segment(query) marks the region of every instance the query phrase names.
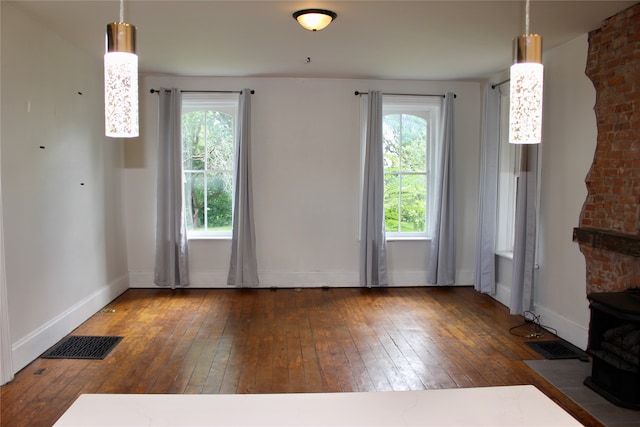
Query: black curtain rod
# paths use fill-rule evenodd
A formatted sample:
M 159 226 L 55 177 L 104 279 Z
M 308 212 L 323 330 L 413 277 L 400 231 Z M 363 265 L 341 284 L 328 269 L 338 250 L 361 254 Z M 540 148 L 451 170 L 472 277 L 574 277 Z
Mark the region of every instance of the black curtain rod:
M 233 91 L 211 90 L 181 90 L 180 93 L 242 93 L 242 91 Z M 150 89 L 150 93 L 157 93 L 161 92 L 157 89 L 152 89 L 154 88 Z M 255 94 L 255 90 L 251 90 L 251 94 Z M 170 90 L 166 88 L 166 92 L 170 92 Z
M 415 96 L 436 97 L 440 97 L 444 98 L 446 96 L 443 94 L 416 94 L 396 93 L 383 93 L 383 95 L 407 96 Z M 362 95 L 366 95 L 369 93 L 367 92 L 363 92 L 355 91 L 355 96 Z M 456 94 L 454 94 L 454 98 L 458 98 Z
M 503 81 L 498 83 L 494 84 L 491 85 L 491 88 L 494 89 L 497 87 L 509 82 L 510 82 L 510 79 L 507 79 Z

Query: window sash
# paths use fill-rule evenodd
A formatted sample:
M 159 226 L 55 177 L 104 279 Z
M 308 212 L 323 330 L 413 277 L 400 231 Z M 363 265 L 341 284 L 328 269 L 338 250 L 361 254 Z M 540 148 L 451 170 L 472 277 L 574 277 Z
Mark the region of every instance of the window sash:
M 498 174 L 497 222 L 496 231 L 496 253 L 513 254 L 515 231 L 515 211 L 517 187 L 520 165 L 520 146 L 516 144 L 510 144 L 508 140 L 509 128 L 509 96 L 508 89 L 501 91 L 500 110 L 500 123 L 499 132 L 500 138 Z
M 386 231 L 386 237 L 390 239 L 410 239 L 414 238 L 427 239 L 431 237 L 433 230 L 432 218 L 431 214 L 435 208 L 435 203 L 433 195 L 434 181 L 434 175 L 432 171 L 435 166 L 434 162 L 436 158 L 439 122 L 441 103 L 439 98 L 395 95 L 387 96 L 386 94 L 383 98 L 383 117 L 395 114 L 403 114 L 416 116 L 422 118 L 426 121 L 426 153 L 424 169 L 419 171 L 401 170 L 396 173 L 400 176 L 419 175 L 425 176 L 425 206 L 424 231 Z M 385 171 L 385 178 L 392 173 Z M 398 226 L 400 226 L 400 218 L 398 218 Z
M 239 94 L 213 93 L 182 93 L 182 111 L 183 117 L 187 114 L 199 111 L 215 111 L 232 116 L 231 130 L 233 147 L 231 147 L 232 157 L 230 164 L 234 169 L 222 167 L 216 167 L 207 160 L 207 152 L 213 148 L 207 134 L 208 130 L 205 123 L 205 139 L 204 158 L 201 169 L 195 169 L 184 167 L 182 177 L 184 192 L 184 208 L 187 219 L 187 232 L 188 238 L 231 238 L 232 234 L 231 227 L 233 223 L 233 192 L 235 176 L 235 155 L 237 143 L 237 132 L 236 128 L 238 111 Z M 231 211 L 230 218 L 226 227 L 230 230 L 221 230 L 216 227 L 209 227 L 209 205 L 211 194 L 220 184 L 221 179 L 223 190 L 218 196 L 228 195 Z M 193 229 L 193 206 L 188 186 L 196 176 L 201 176 L 202 196 L 202 204 L 201 202 L 203 228 Z M 182 149 L 183 157 L 183 166 L 186 162 L 185 154 L 190 153 L 183 145 Z

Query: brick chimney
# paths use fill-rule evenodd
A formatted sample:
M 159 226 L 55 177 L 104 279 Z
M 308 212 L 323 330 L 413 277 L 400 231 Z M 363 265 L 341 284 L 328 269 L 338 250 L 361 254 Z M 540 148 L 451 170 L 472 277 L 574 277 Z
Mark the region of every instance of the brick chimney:
M 589 46 L 586 73 L 593 83 L 596 90 L 595 112 L 598 132 L 596 149 L 592 166 L 586 178 L 588 194 L 582 209 L 578 228 L 574 229 L 574 241 L 578 242 L 586 260 L 587 272 L 587 294 L 595 292 L 613 292 L 640 287 L 640 4 L 637 4 L 605 20 L 600 28 L 589 33 Z

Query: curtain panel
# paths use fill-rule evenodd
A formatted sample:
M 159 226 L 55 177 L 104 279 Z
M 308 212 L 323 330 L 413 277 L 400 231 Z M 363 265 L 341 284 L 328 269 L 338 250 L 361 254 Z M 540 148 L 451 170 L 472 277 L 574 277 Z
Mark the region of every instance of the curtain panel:
M 449 92 L 444 97 L 442 103 L 442 116 L 440 138 L 441 138 L 437 154 L 435 176 L 435 219 L 428 262 L 427 283 L 437 285 L 452 285 L 455 281 L 455 205 L 454 142 L 453 127 L 454 119 L 453 115 L 454 111 L 453 106 L 454 94 Z
M 179 90 L 161 88 L 159 92 L 159 107 L 157 199 L 156 245 L 154 282 L 157 286 L 174 288 L 188 286 L 189 282 L 188 261 L 188 246 L 183 205 L 181 127 L 181 98 Z
M 484 103 L 482 128 L 479 201 L 478 233 L 474 287 L 477 291 L 493 295 L 496 291 L 495 268 L 495 248 L 498 190 L 498 172 L 500 137 L 500 91 L 487 84 L 484 91 Z
M 241 287 L 255 287 L 259 285 L 256 252 L 256 242 L 254 222 L 252 181 L 251 154 L 251 89 L 245 89 L 240 93 L 238 123 L 237 127 L 238 133 L 236 148 L 236 172 L 234 194 L 234 207 L 231 257 L 227 285 Z
M 369 91 L 367 111 L 364 167 L 360 239 L 360 285 L 368 287 L 388 285 L 384 208 L 384 180 L 383 157 L 383 128 L 382 124 L 383 116 L 382 94 L 378 91 Z
M 513 260 L 512 283 L 510 301 L 510 314 L 522 314 L 526 311 L 533 310 L 533 291 L 537 226 L 538 158 L 539 145 L 523 145 L 522 150 L 520 175 L 517 182 L 514 246 Z

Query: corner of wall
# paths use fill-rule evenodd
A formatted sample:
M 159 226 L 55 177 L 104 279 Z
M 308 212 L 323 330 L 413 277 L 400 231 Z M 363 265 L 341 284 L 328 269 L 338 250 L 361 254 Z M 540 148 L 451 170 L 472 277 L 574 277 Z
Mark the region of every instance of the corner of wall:
M 77 303 L 34 331 L 30 334 L 14 343 L 12 350 L 14 372 L 17 372 L 39 357 L 42 353 L 59 341 L 60 337 L 64 337 L 106 305 L 123 293 L 129 288 L 128 275 L 123 275 Z

